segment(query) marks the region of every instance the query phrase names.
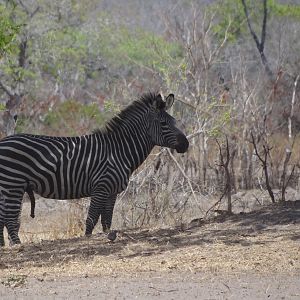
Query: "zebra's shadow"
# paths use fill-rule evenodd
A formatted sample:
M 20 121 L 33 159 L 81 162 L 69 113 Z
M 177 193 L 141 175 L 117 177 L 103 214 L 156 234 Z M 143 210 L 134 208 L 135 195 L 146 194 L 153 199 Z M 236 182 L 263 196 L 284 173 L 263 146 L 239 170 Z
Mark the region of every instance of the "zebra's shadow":
M 199 238 L 198 232 L 193 238 L 190 232 L 183 232 L 181 226 L 173 228 L 147 230 L 134 229 L 123 232 L 118 232 L 118 236 L 116 241 L 110 242 L 104 234 L 95 234 L 90 237 L 81 237 L 66 239 L 59 239 L 52 241 L 43 241 L 39 243 L 26 243 L 11 247 L 0 249 L 0 269 L 22 268 L 29 264 L 32 267 L 48 267 L 56 265 L 60 265 L 72 261 L 90 261 L 96 257 L 104 257 L 109 255 L 113 255 L 118 259 L 153 255 L 192 243 L 196 244 L 205 242 Z
M 59 239 L 52 241 L 43 241 L 39 243 L 26 243 L 17 246 L 4 248 L 0 249 L 0 269 L 20 269 L 30 265 L 30 267 L 46 267 L 57 266 L 74 261 L 89 262 L 95 258 L 99 258 L 105 263 L 105 256 L 111 256 L 114 260 L 123 259 L 128 259 L 145 256 L 151 256 L 189 246 L 200 246 L 217 243 L 221 243 L 227 245 L 239 244 L 246 247 L 256 244 L 267 244 L 272 241 L 267 235 L 275 236 L 278 238 L 289 240 L 299 240 L 300 236 L 300 202 L 296 202 L 292 205 L 278 206 L 270 206 L 254 212 L 238 215 L 234 215 L 226 217 L 222 216 L 205 222 L 201 222 L 195 225 L 191 224 L 171 228 L 141 229 L 132 229 L 119 232 L 116 241 L 110 242 L 104 234 L 95 234 L 88 238 L 84 237 L 65 239 Z

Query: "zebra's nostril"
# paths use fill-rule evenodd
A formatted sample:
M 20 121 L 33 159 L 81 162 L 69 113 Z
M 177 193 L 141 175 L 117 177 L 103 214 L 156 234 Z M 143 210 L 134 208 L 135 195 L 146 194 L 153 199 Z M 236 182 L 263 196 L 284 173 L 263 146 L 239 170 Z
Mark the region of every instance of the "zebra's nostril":
M 180 134 L 181 135 L 178 135 L 176 139 L 177 139 L 177 144 L 175 148 L 178 153 L 184 153 L 188 150 L 189 144 L 188 140 L 187 139 L 184 135 Z

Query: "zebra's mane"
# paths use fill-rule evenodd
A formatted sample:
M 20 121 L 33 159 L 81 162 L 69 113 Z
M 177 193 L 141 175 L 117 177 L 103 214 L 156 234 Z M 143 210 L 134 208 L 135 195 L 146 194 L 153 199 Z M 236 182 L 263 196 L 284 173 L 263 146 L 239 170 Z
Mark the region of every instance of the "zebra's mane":
M 134 101 L 113 117 L 101 128 L 94 130 L 93 133 L 103 133 L 112 132 L 118 128 L 131 116 L 135 114 L 140 113 L 140 112 L 144 106 L 144 108 L 149 108 L 154 102 L 154 100 L 159 101 L 160 101 L 157 106 L 161 109 L 163 109 L 166 105 L 164 101 L 163 101 L 158 93 L 148 92 L 149 93 L 143 94 L 140 98 L 140 99 Z

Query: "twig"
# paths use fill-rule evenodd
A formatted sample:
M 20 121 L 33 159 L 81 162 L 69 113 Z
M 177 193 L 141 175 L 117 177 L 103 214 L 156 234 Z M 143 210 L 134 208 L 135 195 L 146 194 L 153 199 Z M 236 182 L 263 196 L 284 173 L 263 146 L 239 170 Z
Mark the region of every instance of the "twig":
M 124 232 L 119 232 L 120 235 L 121 233 L 121 235 L 126 237 L 134 241 L 139 241 L 128 234 Z
M 227 186 L 226 186 L 223 193 L 219 199 L 206 211 L 205 216 L 206 218 L 208 214 L 208 213 L 220 203 L 221 203 L 221 202 L 227 191 Z
M 187 181 L 193 196 L 195 203 L 202 212 L 203 212 L 202 208 L 199 206 L 196 195 L 195 194 L 194 190 L 192 186 L 190 178 L 188 177 L 176 159 L 171 152 L 170 149 L 167 148 L 167 151 L 169 155 L 175 163 L 178 168 L 179 169 L 183 176 Z

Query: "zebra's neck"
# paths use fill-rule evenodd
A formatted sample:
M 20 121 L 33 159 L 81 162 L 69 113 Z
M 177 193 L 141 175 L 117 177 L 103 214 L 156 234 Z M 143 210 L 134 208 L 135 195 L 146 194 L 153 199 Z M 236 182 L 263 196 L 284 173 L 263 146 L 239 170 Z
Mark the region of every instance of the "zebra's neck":
M 147 112 L 143 114 L 139 113 L 133 114 L 129 114 L 124 117 L 124 115 L 120 121 L 115 117 L 114 120 L 116 122 L 110 122 L 106 131 L 101 133 L 105 135 L 105 139 L 109 148 L 108 153 L 110 153 L 123 163 L 124 167 L 128 168 L 132 172 L 142 164 L 148 156 L 152 150 L 154 146 L 153 142 L 148 134 L 148 128 L 149 124 L 147 122 L 148 118 L 145 116 Z

